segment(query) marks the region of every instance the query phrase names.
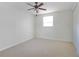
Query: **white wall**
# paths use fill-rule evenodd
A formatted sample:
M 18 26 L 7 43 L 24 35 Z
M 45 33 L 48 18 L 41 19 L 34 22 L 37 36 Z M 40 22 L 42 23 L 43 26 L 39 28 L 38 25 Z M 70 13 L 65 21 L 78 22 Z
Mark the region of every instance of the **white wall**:
M 56 12 L 42 15 L 37 16 L 36 23 L 36 37 L 49 39 L 56 40 L 66 41 L 71 42 L 72 40 L 72 11 L 59 11 L 61 12 Z M 54 18 L 54 26 L 52 27 L 46 27 L 48 28 L 44 27 L 43 26 L 43 17 L 45 16 L 53 16 Z
M 0 51 L 7 48 L 22 42 L 33 38 L 33 29 L 34 31 L 33 25 L 33 21 L 34 17 L 31 15 L 29 15 L 29 12 L 28 14 L 26 10 L 25 12 L 20 10 L 19 10 L 15 8 L 10 7 L 4 3 L 0 3 Z
M 79 2 L 76 6 L 75 10 L 73 12 L 73 36 L 74 40 L 73 41 L 75 45 L 78 55 L 79 57 Z

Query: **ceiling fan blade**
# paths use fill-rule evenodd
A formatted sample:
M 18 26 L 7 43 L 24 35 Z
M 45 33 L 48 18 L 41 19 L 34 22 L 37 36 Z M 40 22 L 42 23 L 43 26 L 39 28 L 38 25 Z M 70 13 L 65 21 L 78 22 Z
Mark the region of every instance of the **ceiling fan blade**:
M 29 3 L 25 3 L 28 5 L 32 7 L 35 7 L 31 4 Z
M 41 3 L 37 6 L 40 7 L 45 4 Z
M 47 9 L 41 8 L 38 9 L 42 10 L 46 10 Z
M 27 9 L 30 10 L 35 9 L 33 8 L 29 8 L 31 9 Z

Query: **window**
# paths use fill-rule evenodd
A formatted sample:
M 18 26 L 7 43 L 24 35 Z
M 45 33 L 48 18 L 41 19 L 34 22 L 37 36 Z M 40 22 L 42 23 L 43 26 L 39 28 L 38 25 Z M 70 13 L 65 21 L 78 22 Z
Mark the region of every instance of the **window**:
M 47 17 L 43 17 L 43 26 L 46 27 L 52 27 L 53 25 L 53 16 L 45 16 Z

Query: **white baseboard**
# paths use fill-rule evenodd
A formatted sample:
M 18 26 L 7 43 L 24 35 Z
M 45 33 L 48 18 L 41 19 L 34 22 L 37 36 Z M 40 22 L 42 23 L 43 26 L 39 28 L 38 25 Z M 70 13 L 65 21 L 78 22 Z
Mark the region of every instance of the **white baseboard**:
M 47 39 L 52 40 L 60 41 L 72 43 L 72 41 L 69 41 L 64 39 L 64 40 L 61 38 L 62 39 L 58 38 L 53 38 L 45 37 L 39 36 L 35 38 Z
M 7 46 L 3 48 L 0 49 L 0 51 L 2 51 L 15 46 L 20 44 L 24 42 L 32 39 L 33 38 L 28 38 L 30 39 L 25 39 L 21 41 L 15 43 Z

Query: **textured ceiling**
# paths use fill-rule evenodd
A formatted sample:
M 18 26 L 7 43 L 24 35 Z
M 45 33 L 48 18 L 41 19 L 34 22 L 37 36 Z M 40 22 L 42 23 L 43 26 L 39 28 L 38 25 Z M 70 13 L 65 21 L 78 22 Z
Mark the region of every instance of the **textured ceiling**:
M 43 10 L 39 11 L 39 14 L 41 14 L 53 12 L 67 10 L 72 10 L 74 3 L 75 2 L 42 2 L 45 4 L 41 7 L 48 9 L 45 11 L 41 11 Z M 21 10 L 27 11 L 27 8 L 28 9 L 32 7 L 28 5 L 25 3 L 30 3 L 34 5 L 34 2 L 3 2 L 5 3 L 0 2 L 0 4 L 5 6 L 6 5 L 10 6 L 8 7 L 13 7 L 18 9 Z M 28 11 L 30 13 L 35 14 L 35 12 L 33 11 Z M 40 2 L 39 1 L 39 3 L 40 3 Z

